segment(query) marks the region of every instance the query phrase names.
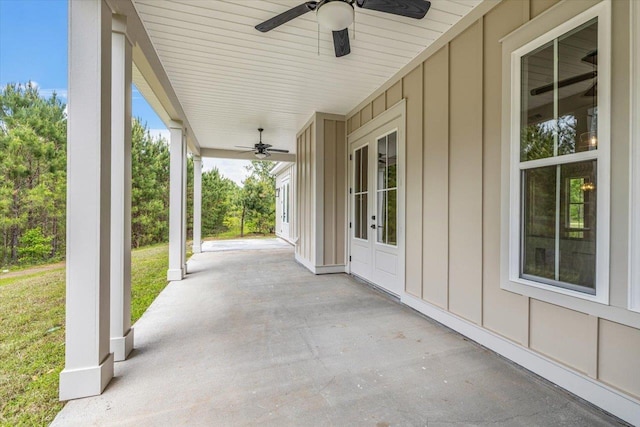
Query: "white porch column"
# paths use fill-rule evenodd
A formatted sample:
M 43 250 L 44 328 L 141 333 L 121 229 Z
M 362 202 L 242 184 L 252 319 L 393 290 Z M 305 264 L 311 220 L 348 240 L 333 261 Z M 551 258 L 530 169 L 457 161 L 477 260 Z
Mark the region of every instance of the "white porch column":
M 169 224 L 169 268 L 167 274 L 167 279 L 171 281 L 183 279 L 185 273 L 184 266 L 184 248 L 185 244 L 184 227 L 184 200 L 185 196 L 184 181 L 184 167 L 186 159 L 186 149 L 183 130 L 182 123 L 178 122 L 170 122 L 170 179 Z
M 110 352 L 110 229 L 111 105 L 111 10 L 103 0 L 70 0 L 69 5 L 69 45 L 67 200 L 67 219 L 66 342 L 65 367 L 60 376 L 60 400 L 66 400 L 100 394 L 113 376 L 113 356 Z
M 194 172 L 194 187 L 193 204 L 194 202 L 193 211 L 193 253 L 201 253 L 201 221 L 202 199 L 202 161 L 200 156 L 195 155 L 193 156 Z
M 126 33 L 126 17 L 114 14 L 112 26 L 112 91 L 111 158 L 112 162 L 111 179 L 112 196 L 111 201 L 111 289 L 110 348 L 114 355 L 115 361 L 125 360 L 133 348 L 133 329 L 131 329 L 131 95 L 132 73 L 132 44 Z

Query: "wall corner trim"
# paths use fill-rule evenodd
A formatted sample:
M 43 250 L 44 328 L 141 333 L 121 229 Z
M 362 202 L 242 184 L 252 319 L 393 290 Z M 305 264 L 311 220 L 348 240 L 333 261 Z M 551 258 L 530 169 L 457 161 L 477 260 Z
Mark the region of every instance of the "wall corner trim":
M 347 272 L 347 266 L 343 265 L 317 266 L 310 262 L 306 259 L 301 256 L 296 252 L 295 255 L 295 261 L 302 265 L 302 266 L 306 268 L 312 273 L 316 275 L 325 274 L 343 273 Z
M 454 330 L 548 380 L 620 418 L 634 425 L 640 425 L 640 401 L 600 382 L 588 377 L 530 350 L 523 347 L 503 337 L 411 295 L 405 293 L 400 296 L 402 303 Z

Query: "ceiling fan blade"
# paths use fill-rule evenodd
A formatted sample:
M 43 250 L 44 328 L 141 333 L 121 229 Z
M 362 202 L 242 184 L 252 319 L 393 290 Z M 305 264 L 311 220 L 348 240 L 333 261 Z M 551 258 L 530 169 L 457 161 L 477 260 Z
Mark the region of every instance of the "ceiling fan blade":
M 596 97 L 597 95 L 597 83 L 595 83 L 581 96 L 586 97 Z
M 256 147 L 242 146 L 237 146 L 237 145 L 234 147 L 239 148 L 251 149 L 254 150 L 255 148 Z
M 597 66 L 597 64 L 598 52 L 596 48 L 595 50 L 591 51 L 584 56 L 581 60 L 583 62 L 595 65 Z
M 267 32 L 308 12 L 315 10 L 317 3 L 316 1 L 309 1 L 288 10 L 274 17 L 255 26 L 256 30 L 263 32 Z
M 271 148 L 266 151 L 280 153 L 289 153 L 289 150 L 279 149 L 275 149 Z
M 561 80 L 557 82 L 557 87 L 561 88 L 585 81 L 586 80 L 594 79 L 597 75 L 597 71 L 593 71 L 578 75 Z M 534 96 L 549 92 L 554 90 L 554 83 L 551 83 L 535 88 L 530 91 L 531 96 Z
M 337 57 L 341 57 L 346 55 L 350 53 L 350 46 L 348 29 L 337 31 L 333 31 L 333 36 L 335 55 Z
M 431 5 L 430 1 L 426 0 L 356 0 L 356 4 L 361 8 L 408 17 L 416 19 L 422 19 L 428 11 Z

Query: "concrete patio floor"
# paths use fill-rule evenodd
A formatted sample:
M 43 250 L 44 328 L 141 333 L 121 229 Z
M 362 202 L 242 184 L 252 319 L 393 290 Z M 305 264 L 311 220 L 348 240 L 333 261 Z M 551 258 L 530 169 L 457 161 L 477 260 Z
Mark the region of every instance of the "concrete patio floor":
M 210 252 L 194 255 L 189 262 L 189 276 L 183 281 L 170 283 L 135 326 L 135 349 L 128 361 L 116 363 L 116 376 L 102 395 L 69 402 L 55 420 L 53 426 L 117 425 L 122 426 L 245 426 L 252 425 L 419 426 L 470 425 L 535 426 L 585 426 L 618 425 L 618 421 L 444 327 L 420 315 L 383 294 L 343 274 L 315 276 L 294 262 L 292 248 L 283 249 Z

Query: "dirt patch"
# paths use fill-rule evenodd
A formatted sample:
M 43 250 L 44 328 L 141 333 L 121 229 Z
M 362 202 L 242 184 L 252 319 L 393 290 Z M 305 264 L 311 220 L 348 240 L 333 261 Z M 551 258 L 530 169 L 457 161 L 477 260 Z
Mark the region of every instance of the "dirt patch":
M 65 261 L 57 263 L 44 265 L 23 269 L 24 270 L 10 271 L 5 273 L 0 270 L 0 279 L 9 278 L 21 277 L 63 268 L 65 267 Z

